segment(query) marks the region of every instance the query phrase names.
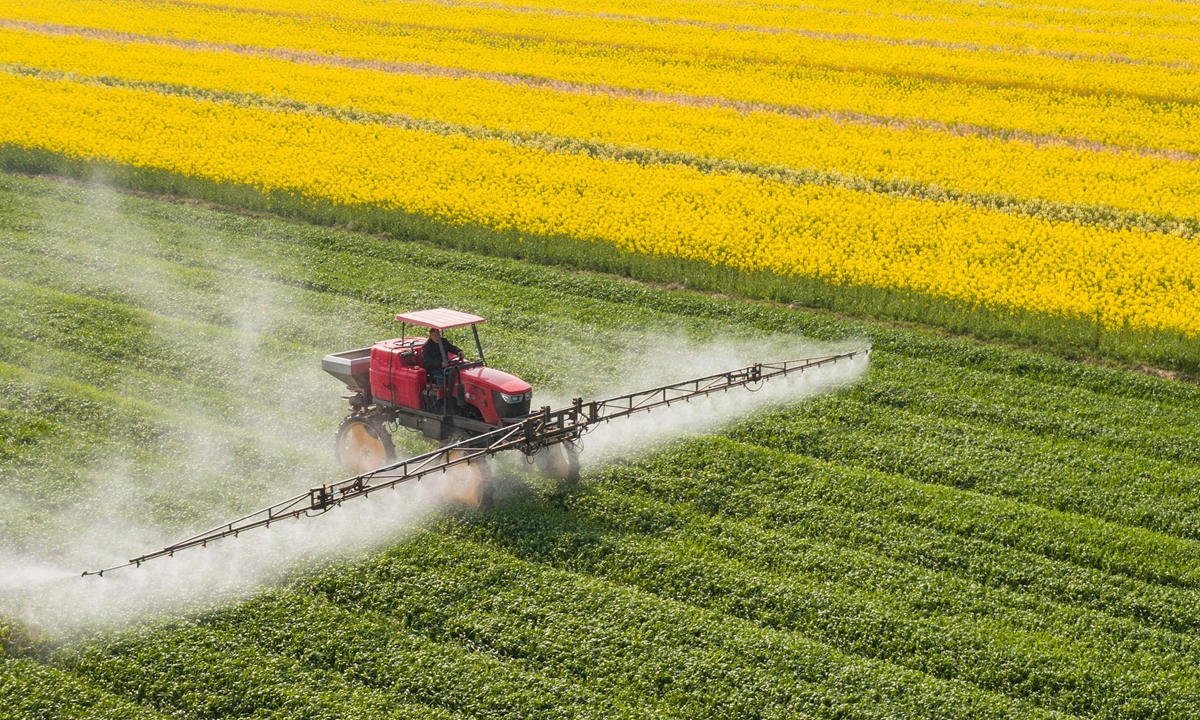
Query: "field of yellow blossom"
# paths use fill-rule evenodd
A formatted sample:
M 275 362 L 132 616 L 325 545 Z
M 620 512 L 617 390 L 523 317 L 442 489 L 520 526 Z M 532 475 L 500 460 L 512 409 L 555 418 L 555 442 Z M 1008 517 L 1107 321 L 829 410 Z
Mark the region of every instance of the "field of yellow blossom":
M 542 246 L 605 248 L 638 262 L 677 261 L 670 271 L 639 272 L 660 279 L 756 294 L 751 277 L 771 277 L 766 296 L 839 310 L 922 321 L 972 332 L 1090 346 L 1092 352 L 1187 366 L 1200 355 L 1200 22 L 1170 3 L 1086 4 L 1075 11 L 1029 4 L 977 7 L 944 2 L 760 3 L 535 0 L 525 3 L 232 0 L 224 3 L 13 0 L 0 10 L 0 138 L 9 166 L 28 169 L 31 157 L 162 173 L 221 186 L 239 186 L 378 217 L 381 212 Z M 553 258 L 587 266 L 586 253 L 559 250 Z
M 1200 0 L 3 0 L 0 4 L 0 651 L 0 719 L 675 720 L 1196 720 L 1200 709 Z M 396 312 L 443 305 L 484 316 L 480 347 L 462 327 L 447 336 L 533 386 L 533 408 L 607 396 L 730 368 L 870 345 L 870 363 L 821 368 L 794 385 L 685 404 L 584 437 L 578 483 L 547 479 L 514 450 L 489 459 L 494 504 L 481 508 L 446 502 L 437 477 L 384 489 L 359 476 L 360 498 L 312 518 L 269 511 L 266 528 L 108 572 L 95 572 L 347 476 L 335 450 L 338 424 L 365 409 L 322 369 L 321 356 L 396 335 Z M 384 422 L 405 457 L 436 446 Z

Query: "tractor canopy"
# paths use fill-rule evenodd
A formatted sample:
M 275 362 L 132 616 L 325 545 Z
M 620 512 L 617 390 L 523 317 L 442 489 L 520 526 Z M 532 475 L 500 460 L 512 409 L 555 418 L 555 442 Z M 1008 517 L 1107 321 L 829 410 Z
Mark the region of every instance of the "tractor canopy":
M 396 315 L 396 320 L 417 326 L 437 329 L 439 331 L 486 322 L 482 317 L 445 308 L 432 309 L 400 314 Z

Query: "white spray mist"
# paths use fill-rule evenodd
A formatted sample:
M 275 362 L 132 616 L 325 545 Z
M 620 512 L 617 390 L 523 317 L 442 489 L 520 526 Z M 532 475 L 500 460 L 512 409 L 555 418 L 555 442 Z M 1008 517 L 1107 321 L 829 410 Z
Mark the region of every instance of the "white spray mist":
M 5 509 L 7 518 L 31 517 L 20 536 L 0 537 L 0 617 L 14 619 L 52 636 L 140 621 L 242 597 L 308 560 L 345 558 L 398 537 L 408 526 L 443 502 L 425 483 L 390 491 L 319 518 L 277 524 L 253 534 L 101 577 L 81 577 L 80 572 L 118 563 L 274 501 L 343 476 L 333 463 L 331 432 L 314 418 L 334 418 L 345 409 L 336 381 L 320 371 L 319 357 L 279 349 L 279 325 L 292 319 L 298 305 L 290 289 L 244 272 L 219 273 L 216 287 L 207 294 L 197 293 L 185 278 L 172 277 L 153 257 L 172 241 L 143 224 L 138 216 L 121 212 L 122 197 L 99 184 L 86 192 L 87 202 L 65 213 L 61 204 L 45 210 L 64 251 L 84 260 L 86 270 L 70 280 L 116 290 L 150 311 L 151 333 L 187 357 L 188 345 L 176 345 L 180 326 L 192 312 L 223 317 L 228 330 L 204 336 L 224 361 L 230 385 L 245 389 L 245 397 L 233 407 L 202 409 L 188 403 L 189 389 L 163 389 L 153 402 L 169 409 L 174 457 L 165 469 L 139 463 L 123 450 L 107 450 L 76 471 L 74 483 L 61 498 Z
M 219 312 L 232 319 L 234 334 L 228 349 L 234 373 L 244 374 L 248 388 L 273 378 L 286 377 L 286 390 L 271 402 L 249 402 L 220 418 L 182 414 L 177 423 L 186 440 L 181 472 L 148 479 L 121 456 L 99 457 L 73 500 L 45 520 L 53 535 L 51 543 L 0 542 L 0 597 L 0 614 L 52 634 L 68 634 L 178 613 L 245 596 L 307 562 L 343 558 L 395 541 L 417 522 L 444 504 L 436 481 L 413 483 L 350 503 L 317 518 L 286 521 L 250 533 L 100 577 L 80 577 L 81 570 L 108 566 L 186 537 L 155 518 L 153 496 L 171 492 L 191 504 L 189 527 L 198 531 L 340 476 L 332 468 L 331 436 L 305 422 L 304 418 L 335 417 L 343 408 L 336 383 L 321 372 L 314 357 L 282 357 L 263 340 L 295 310 L 295 299 L 272 283 L 234 274 L 221 279 Z M 789 336 L 695 340 L 682 335 L 630 332 L 618 343 L 627 348 L 618 378 L 580 377 L 562 384 L 576 393 L 535 393 L 536 404 L 566 405 L 573 395 L 602 398 L 764 362 L 820 356 L 863 347 L 863 342 L 817 345 Z M 767 382 L 756 392 L 740 389 L 603 425 L 585 437 L 584 467 L 675 437 L 709 431 L 763 407 L 790 402 L 855 381 L 867 368 L 866 356 Z M 58 218 L 58 222 L 78 227 L 100 224 L 120 235 L 122 252 L 145 258 L 162 239 L 119 211 L 120 197 L 99 187 L 78 218 Z M 122 291 L 148 306 L 181 307 L 190 302 L 185 290 L 147 263 L 129 270 Z M 288 457 L 288 473 L 240 478 L 233 458 L 238 442 L 270 457 Z M 98 242 L 94 259 L 111 268 L 119 264 Z M 159 332 L 172 333 L 168 322 Z
M 584 462 L 600 462 L 616 455 L 639 451 L 673 438 L 713 431 L 761 409 L 788 404 L 853 383 L 865 373 L 870 362 L 866 353 L 854 357 L 771 380 L 758 386 L 734 389 L 605 423 L 584 437 Z M 732 338 L 699 341 L 680 335 L 659 336 L 647 335 L 634 340 L 621 366 L 627 370 L 617 382 L 601 384 L 597 389 L 597 398 L 610 397 L 737 369 L 753 364 L 826 356 L 867 348 L 866 340 L 850 340 L 832 344 L 817 343 L 792 336 L 778 335 L 752 339 Z M 567 404 L 568 399 L 552 396 L 556 404 Z

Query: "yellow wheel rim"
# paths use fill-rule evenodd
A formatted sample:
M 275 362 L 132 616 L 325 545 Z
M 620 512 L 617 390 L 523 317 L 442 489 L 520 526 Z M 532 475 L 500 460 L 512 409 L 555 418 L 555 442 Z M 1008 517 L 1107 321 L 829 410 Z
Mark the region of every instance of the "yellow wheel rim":
M 347 426 L 342 436 L 342 446 L 340 450 L 340 458 L 343 465 L 348 468 L 363 472 L 371 471 L 383 466 L 387 460 L 386 449 L 382 439 L 377 436 L 373 428 L 362 422 L 356 422 Z
M 443 495 L 449 500 L 461 502 L 473 506 L 479 506 L 481 502 L 480 492 L 483 481 L 483 468 L 479 461 L 456 466 L 447 471 L 442 481 Z M 465 454 L 460 451 L 451 451 L 448 455 L 449 459 L 456 459 Z

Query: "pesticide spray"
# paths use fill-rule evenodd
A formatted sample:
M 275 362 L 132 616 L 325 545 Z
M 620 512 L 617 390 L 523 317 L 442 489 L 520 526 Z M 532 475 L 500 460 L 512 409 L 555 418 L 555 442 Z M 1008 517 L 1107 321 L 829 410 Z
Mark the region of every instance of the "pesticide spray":
M 640 452 L 674 438 L 714 431 L 764 409 L 784 406 L 812 396 L 833 391 L 860 378 L 868 367 L 869 355 L 861 354 L 839 363 L 775 379 L 766 385 L 712 395 L 600 426 L 584 438 L 585 456 L 589 462 L 601 462 L 617 456 Z M 820 344 L 791 336 L 777 335 L 748 339 L 727 337 L 698 341 L 683 335 L 657 335 L 636 333 L 630 336 L 630 346 L 621 365 L 625 370 L 619 379 L 590 380 L 590 390 L 601 396 L 622 394 L 686 378 L 707 376 L 760 362 L 825 356 L 858 350 L 870 345 L 865 339 Z M 565 397 L 555 397 L 559 405 L 569 401 Z
M 75 550 L 48 562 L 35 557 L 0 557 L 0 592 L 6 599 L 5 615 L 59 631 L 117 623 L 191 609 L 241 597 L 309 563 L 341 559 L 401 539 L 405 530 L 445 503 L 437 481 L 407 483 L 354 504 L 346 504 L 317 519 L 279 522 L 245 539 L 228 539 L 177 558 L 166 558 L 102 578 L 84 578 L 65 567 L 82 567 L 106 554 L 110 559 L 115 548 L 142 550 L 164 544 L 165 532 L 155 526 L 97 523 L 76 539 Z M 756 393 L 740 389 L 603 425 L 586 436 L 584 461 L 591 464 L 641 450 L 669 439 L 712 430 L 763 408 L 781 405 L 852 382 L 866 370 L 866 356 L 859 356 L 836 365 L 778 379 Z M 727 365 L 743 363 L 766 346 L 776 353 L 834 354 L 835 348 L 800 345 L 784 337 L 749 344 L 721 341 L 698 345 L 675 337 L 669 342 L 655 340 L 664 360 L 642 363 L 638 372 L 613 385 L 614 392 L 647 382 L 641 378 L 676 379 L 681 374 L 704 375 Z
M 164 352 L 191 358 L 208 351 L 210 364 L 251 395 L 245 407 L 210 407 L 168 418 L 173 462 L 151 471 L 119 452 L 100 457 L 81 470 L 85 478 L 70 499 L 45 506 L 12 509 L 0 530 L 0 590 L 0 614 L 50 635 L 66 635 L 195 610 L 242 597 L 312 564 L 334 562 L 396 541 L 446 504 L 436 482 L 412 482 L 344 506 L 314 519 L 282 522 L 246 535 L 100 578 L 79 576 L 80 569 L 108 565 L 279 499 L 342 476 L 331 456 L 330 427 L 343 411 L 337 385 L 320 370 L 317 357 L 278 341 L 280 326 L 303 326 L 333 348 L 346 346 L 371 332 L 353 319 L 369 310 L 350 301 L 336 312 L 296 319 L 304 304 L 296 291 L 260 278 L 228 259 L 213 276 L 217 291 L 199 295 L 165 271 L 157 256 L 170 251 L 158 231 L 119 211 L 121 197 L 97 187 L 75 217 L 57 215 L 65 248 L 93 257 L 93 283 L 117 285 L 136 305 L 149 310 Z M 680 332 L 623 331 L 603 373 L 591 362 L 558 348 L 559 392 L 537 392 L 534 403 L 561 407 L 573 398 L 614 395 L 766 361 L 826 355 L 864 346 L 861 341 L 820 346 L 788 336 L 750 337 L 748 333 L 698 340 Z M 845 362 L 775 380 L 757 392 L 736 390 L 607 424 L 585 435 L 583 460 L 586 467 L 684 435 L 713 430 L 761 409 L 788 403 L 850 383 L 866 371 L 866 355 Z M 227 335 L 205 334 L 205 347 L 180 346 L 179 318 L 199 314 L 221 318 Z M 179 398 L 179 406 L 201 407 L 205 399 L 191 387 L 155 387 L 155 391 Z M 17 532 L 23 512 L 41 532 Z M 107 234 L 81 236 L 76 228 L 105 228 Z M 287 378 L 285 393 L 256 389 L 277 387 L 279 376 Z M 397 449 L 415 453 L 427 449 L 414 441 Z

